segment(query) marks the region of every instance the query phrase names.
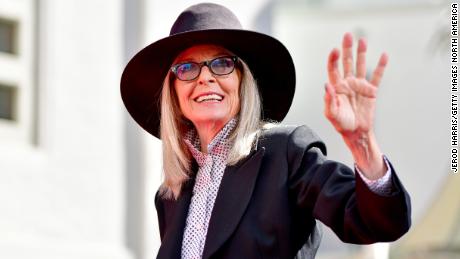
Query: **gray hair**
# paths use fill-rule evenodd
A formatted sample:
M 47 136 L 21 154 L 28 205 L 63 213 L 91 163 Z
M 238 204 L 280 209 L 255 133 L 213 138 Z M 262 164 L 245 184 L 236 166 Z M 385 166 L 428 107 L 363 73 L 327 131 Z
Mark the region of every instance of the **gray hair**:
M 182 185 L 190 176 L 192 156 L 184 142 L 183 138 L 185 134 L 193 125 L 182 115 L 176 93 L 173 85 L 174 75 L 169 71 L 163 83 L 161 99 L 161 110 L 160 133 L 162 142 L 163 160 L 163 182 L 160 188 L 160 195 L 165 198 L 175 199 L 179 196 Z M 233 144 L 229 152 L 227 161 L 227 165 L 234 165 L 248 155 L 251 151 L 256 143 L 257 137 L 263 125 L 261 121 L 262 103 L 256 82 L 251 72 L 248 67 L 242 60 L 238 60 L 237 67 L 242 73 L 239 91 L 240 99 L 240 110 L 237 125 L 228 140 Z

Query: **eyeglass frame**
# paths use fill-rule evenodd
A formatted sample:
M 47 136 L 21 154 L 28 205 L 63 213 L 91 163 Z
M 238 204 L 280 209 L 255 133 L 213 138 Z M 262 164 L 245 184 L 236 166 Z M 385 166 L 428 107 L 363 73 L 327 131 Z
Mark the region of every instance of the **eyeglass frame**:
M 190 81 L 194 80 L 200 76 L 201 72 L 203 66 L 207 66 L 209 70 L 213 75 L 220 76 L 228 75 L 232 73 L 235 69 L 238 63 L 238 57 L 229 55 L 227 56 L 222 56 L 214 58 L 210 60 L 208 60 L 201 62 L 195 62 L 191 61 L 179 63 L 172 66 L 171 67 L 171 72 L 174 74 L 175 78 L 176 78 L 182 81 Z M 193 79 L 184 80 L 180 79 L 177 75 L 177 68 L 182 65 L 187 64 L 191 64 L 189 63 L 197 64 L 199 67 L 199 72 L 196 77 L 192 78 Z M 233 62 L 233 68 L 230 72 L 223 74 L 218 74 L 214 72 L 210 65 L 212 62 L 221 58 L 230 58 Z

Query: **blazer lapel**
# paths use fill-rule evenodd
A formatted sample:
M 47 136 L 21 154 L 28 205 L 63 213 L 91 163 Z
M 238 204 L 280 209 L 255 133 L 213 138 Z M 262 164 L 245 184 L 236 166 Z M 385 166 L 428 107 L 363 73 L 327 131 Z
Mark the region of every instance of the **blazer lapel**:
M 194 186 L 195 178 L 194 177 L 187 181 L 184 186 L 181 193 L 176 202 L 167 203 L 165 209 L 176 211 L 175 212 L 172 220 L 168 223 L 170 226 L 163 239 L 160 248 L 158 252 L 157 258 L 181 259 L 181 251 L 183 235 L 185 227 L 186 219 L 188 213 L 188 209 L 191 201 L 193 186 Z
M 239 222 L 246 209 L 251 197 L 259 171 L 262 159 L 265 151 L 264 147 L 262 147 L 249 156 L 249 158 L 236 166 L 228 166 L 224 174 L 216 199 L 211 218 L 209 224 L 206 241 L 203 253 L 203 259 L 210 258 L 223 244 L 232 234 Z

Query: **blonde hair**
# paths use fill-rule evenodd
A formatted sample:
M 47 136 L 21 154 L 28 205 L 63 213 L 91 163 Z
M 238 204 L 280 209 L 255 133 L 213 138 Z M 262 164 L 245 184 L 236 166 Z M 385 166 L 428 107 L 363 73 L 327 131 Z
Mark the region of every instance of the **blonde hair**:
M 165 198 L 172 198 L 176 199 L 179 195 L 183 183 L 189 179 L 191 171 L 191 162 L 193 158 L 184 142 L 183 138 L 185 134 L 193 125 L 182 115 L 175 90 L 173 86 L 174 75 L 169 71 L 163 83 L 161 99 L 161 110 L 160 133 L 162 142 L 163 160 L 163 182 L 160 188 L 160 195 Z M 256 82 L 251 73 L 247 65 L 242 61 L 238 60 L 237 67 L 241 72 L 241 79 L 239 91 L 240 99 L 240 110 L 237 125 L 228 139 L 232 144 L 227 161 L 227 165 L 233 165 L 248 155 L 251 151 L 256 143 L 257 137 L 262 126 L 261 119 L 262 106 L 261 99 Z

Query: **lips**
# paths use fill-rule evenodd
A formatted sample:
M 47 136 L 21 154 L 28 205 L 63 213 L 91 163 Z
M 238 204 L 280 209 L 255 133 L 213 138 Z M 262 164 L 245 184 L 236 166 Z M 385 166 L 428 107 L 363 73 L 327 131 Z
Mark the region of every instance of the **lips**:
M 207 94 L 201 94 L 193 100 L 199 103 L 208 102 L 219 102 L 223 100 L 223 96 L 215 93 L 205 93 Z

